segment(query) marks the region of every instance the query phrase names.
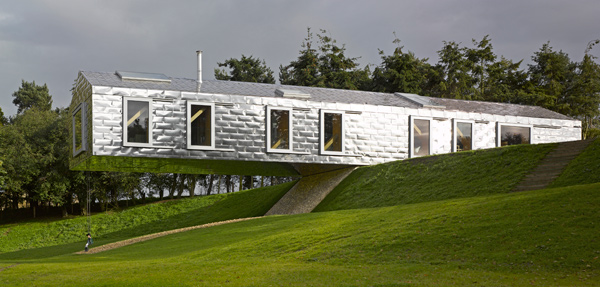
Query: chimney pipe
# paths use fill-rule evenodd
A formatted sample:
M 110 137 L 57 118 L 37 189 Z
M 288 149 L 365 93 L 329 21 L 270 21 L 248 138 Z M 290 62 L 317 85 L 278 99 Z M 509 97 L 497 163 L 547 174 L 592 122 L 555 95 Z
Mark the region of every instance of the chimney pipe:
M 197 77 L 197 81 L 200 85 L 202 82 L 202 51 L 200 50 L 199 50 L 195 52 L 197 52 L 198 67 L 197 70 L 198 75 Z

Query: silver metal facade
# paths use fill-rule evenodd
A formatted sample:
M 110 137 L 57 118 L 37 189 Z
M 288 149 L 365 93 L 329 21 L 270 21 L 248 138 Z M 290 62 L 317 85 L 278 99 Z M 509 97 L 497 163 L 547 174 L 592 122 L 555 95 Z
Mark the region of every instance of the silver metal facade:
M 581 136 L 580 122 L 576 120 L 555 119 L 497 115 L 430 108 L 414 108 L 361 104 L 321 102 L 289 98 L 188 92 L 101 86 L 92 86 L 82 83 L 92 95 L 88 105 L 92 115 L 87 115 L 91 122 L 89 148 L 92 156 L 117 156 L 224 160 L 324 164 L 369 165 L 409 158 L 409 116 L 416 116 L 431 120 L 431 154 L 449 153 L 452 149 L 452 119 L 473 121 L 473 149 L 496 148 L 498 123 L 526 125 L 531 126 L 532 144 L 579 140 Z M 123 147 L 123 97 L 152 99 L 153 147 Z M 188 149 L 186 137 L 186 101 L 197 101 L 215 103 L 215 150 Z M 293 153 L 266 152 L 266 106 L 292 108 L 293 126 Z M 320 109 L 344 112 L 345 155 L 321 155 L 319 145 Z

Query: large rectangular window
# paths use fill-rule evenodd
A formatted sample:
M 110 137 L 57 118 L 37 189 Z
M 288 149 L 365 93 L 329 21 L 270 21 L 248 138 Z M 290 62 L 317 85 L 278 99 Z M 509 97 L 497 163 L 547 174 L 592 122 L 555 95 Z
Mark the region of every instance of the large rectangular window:
M 498 129 L 499 134 L 497 138 L 498 138 L 498 146 L 504 146 L 522 144 L 531 144 L 531 127 L 526 125 L 511 125 L 499 124 Z
M 214 104 L 210 103 L 192 102 L 188 101 L 187 106 L 187 143 L 188 149 L 214 149 L 215 144 L 214 109 Z
M 410 121 L 411 125 L 410 151 L 411 157 L 418 157 L 432 154 L 430 149 L 431 145 L 430 130 L 431 120 L 429 119 L 411 117 Z
M 343 154 L 344 150 L 344 131 L 343 127 L 344 117 L 344 112 L 329 111 L 321 110 L 320 134 L 320 138 L 321 154 Z
M 73 148 L 73 156 L 75 156 L 84 151 L 85 151 L 85 137 L 86 133 L 85 124 L 85 103 L 82 103 L 76 108 L 72 114 L 72 128 L 73 144 L 72 142 Z
M 454 121 L 454 126 L 453 130 L 454 134 L 453 152 L 462 151 L 467 151 L 473 149 L 473 123 L 471 122 Z
M 286 108 L 275 108 L 267 107 L 267 152 L 292 152 L 292 109 Z
M 128 98 L 124 98 L 123 109 L 125 113 L 123 120 L 124 145 L 127 146 L 148 147 L 152 147 L 152 99 Z

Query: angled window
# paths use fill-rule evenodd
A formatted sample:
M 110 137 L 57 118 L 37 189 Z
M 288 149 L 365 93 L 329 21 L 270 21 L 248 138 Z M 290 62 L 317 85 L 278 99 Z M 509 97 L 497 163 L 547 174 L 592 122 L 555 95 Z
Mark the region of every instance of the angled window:
M 473 150 L 473 122 L 460 121 L 454 120 L 453 133 L 454 133 L 453 140 L 452 152 L 463 151 Z
M 124 129 L 123 130 L 123 146 L 142 147 L 152 147 L 152 99 L 132 98 L 123 97 L 123 109 L 124 113 L 123 122 Z
M 527 125 L 508 125 L 498 123 L 498 132 L 497 139 L 498 141 L 497 146 L 504 146 L 522 144 L 531 144 L 531 126 Z
M 344 130 L 343 126 L 344 118 L 344 112 L 329 111 L 321 110 L 320 119 L 320 154 L 343 154 L 344 150 Z
M 410 152 L 411 159 L 413 157 L 426 156 L 431 154 L 431 149 L 430 151 L 431 143 L 430 130 L 431 121 L 430 119 L 413 117 L 411 115 L 410 120 Z
M 86 138 L 85 113 L 85 103 L 82 103 L 75 109 L 72 115 L 72 131 L 73 141 L 72 145 L 73 147 L 73 156 L 75 156 L 82 152 L 86 150 L 86 143 L 85 136 Z
M 272 108 L 267 105 L 267 152 L 292 152 L 292 109 L 288 108 Z
M 207 103 L 188 101 L 187 106 L 187 145 L 188 149 L 214 149 L 215 145 L 214 107 L 214 103 Z

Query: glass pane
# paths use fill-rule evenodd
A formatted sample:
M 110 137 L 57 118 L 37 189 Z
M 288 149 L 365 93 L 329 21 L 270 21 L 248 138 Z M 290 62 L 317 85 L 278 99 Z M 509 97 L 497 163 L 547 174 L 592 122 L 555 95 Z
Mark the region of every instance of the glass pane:
M 207 146 L 211 146 L 211 106 L 191 105 L 191 117 L 190 121 L 191 127 L 191 144 L 194 145 Z
M 520 144 L 530 144 L 530 128 L 528 127 L 504 126 L 501 126 L 501 146 L 513 145 Z
M 82 129 L 82 109 L 79 109 L 73 116 L 73 128 L 74 146 L 74 150 L 77 151 L 82 149 L 83 138 Z
M 149 113 L 148 115 L 149 107 L 149 103 L 144 101 L 137 101 L 129 100 L 127 106 L 127 142 L 144 143 L 149 143 Z
M 285 110 L 271 110 L 270 114 L 271 122 L 271 136 L 270 143 L 272 149 L 289 149 L 289 111 Z
M 413 156 L 424 156 L 430 154 L 429 144 L 430 130 L 430 124 L 429 120 L 423 120 L 415 119 L 413 126 Z
M 324 151 L 335 151 L 342 152 L 342 114 L 332 113 L 324 113 Z
M 456 125 L 457 130 L 456 133 L 456 151 L 464 151 L 471 150 L 472 148 L 472 124 L 470 123 L 462 123 L 458 122 Z

